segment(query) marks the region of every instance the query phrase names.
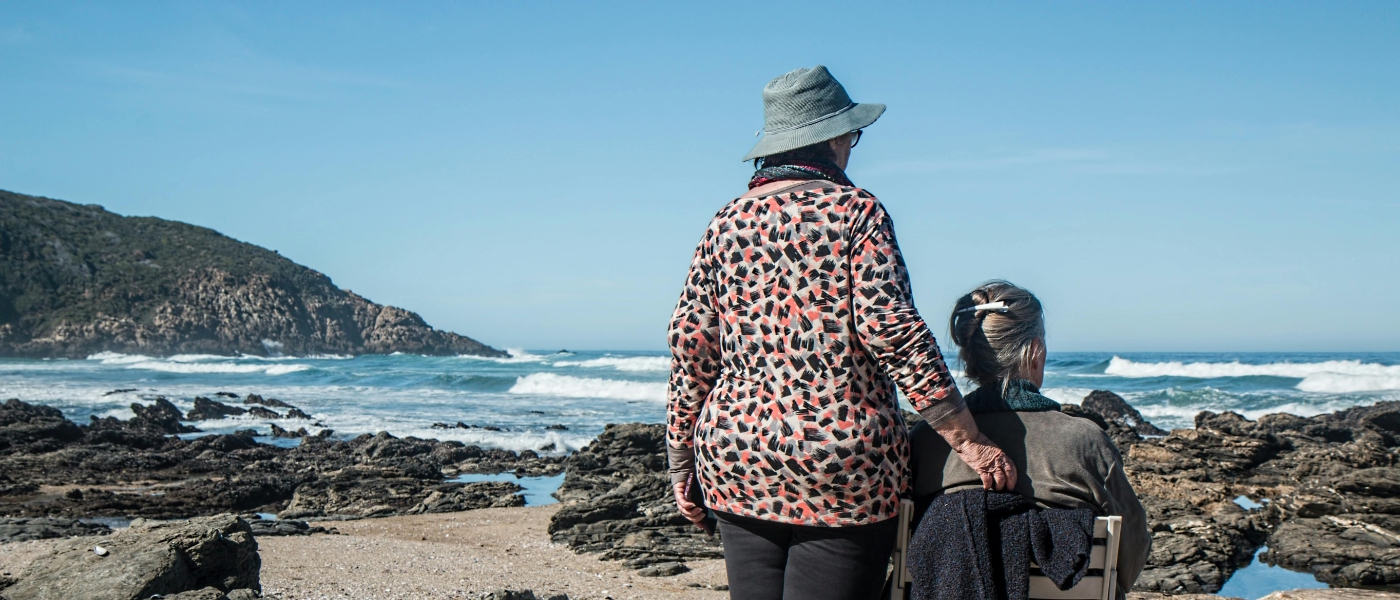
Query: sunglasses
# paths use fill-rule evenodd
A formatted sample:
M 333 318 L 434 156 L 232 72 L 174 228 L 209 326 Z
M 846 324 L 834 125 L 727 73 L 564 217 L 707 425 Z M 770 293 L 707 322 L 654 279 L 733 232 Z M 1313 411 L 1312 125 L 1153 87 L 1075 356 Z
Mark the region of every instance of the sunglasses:
M 852 136 L 850 146 L 852 148 L 856 147 L 862 137 L 863 131 L 858 129 L 851 132 L 848 135 Z

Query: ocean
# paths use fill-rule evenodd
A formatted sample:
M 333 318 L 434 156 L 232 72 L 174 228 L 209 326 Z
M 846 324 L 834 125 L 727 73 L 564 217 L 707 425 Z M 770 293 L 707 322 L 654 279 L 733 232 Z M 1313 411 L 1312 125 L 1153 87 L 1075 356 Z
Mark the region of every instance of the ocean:
M 555 352 L 512 350 L 509 358 L 388 356 L 231 357 L 206 355 L 184 355 L 162 358 L 106 352 L 77 360 L 0 359 L 0 400 L 12 398 L 58 407 L 71 419 L 84 423 L 90 415 L 130 418 L 130 404 L 163 396 L 185 411 L 199 395 L 238 405 L 242 400 L 216 397 L 217 392 L 278 398 L 312 414 L 317 425 L 294 419 L 271 420 L 242 417 L 199 422 L 195 425 L 210 434 L 251 428 L 268 436 L 271 422 L 290 429 L 307 426 L 312 433 L 329 427 L 337 438 L 386 431 L 396 436 L 428 437 L 519 451 L 566 453 L 585 446 L 608 422 L 664 422 L 668 355 L 663 352 Z M 1274 412 L 1312 415 L 1385 400 L 1400 400 L 1400 353 L 1052 353 L 1048 362 L 1044 393 L 1059 401 L 1077 403 L 1093 389 L 1117 391 L 1154 423 L 1166 429 L 1190 426 L 1197 412 L 1233 410 L 1251 418 Z M 297 441 L 264 439 L 270 443 L 293 444 Z

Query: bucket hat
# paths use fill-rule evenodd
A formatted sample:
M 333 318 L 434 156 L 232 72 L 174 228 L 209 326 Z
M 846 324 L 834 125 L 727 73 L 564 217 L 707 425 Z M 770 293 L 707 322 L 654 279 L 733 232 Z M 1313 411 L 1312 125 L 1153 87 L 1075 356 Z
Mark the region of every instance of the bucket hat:
M 747 161 L 784 152 L 834 138 L 843 134 L 869 126 L 879 118 L 887 107 L 883 104 L 859 104 L 852 101 L 844 88 L 829 72 L 826 67 L 819 65 L 813 68 L 800 68 L 773 79 L 763 89 L 765 126 L 760 140 L 742 160 Z

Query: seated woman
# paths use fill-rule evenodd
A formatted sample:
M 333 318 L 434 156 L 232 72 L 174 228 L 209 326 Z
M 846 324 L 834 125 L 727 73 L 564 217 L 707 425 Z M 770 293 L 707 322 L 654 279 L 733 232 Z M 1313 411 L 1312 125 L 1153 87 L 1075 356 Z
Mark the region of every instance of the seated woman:
M 1125 475 L 1120 453 L 1108 436 L 1094 422 L 1062 413 L 1058 403 L 1038 393 L 1044 378 L 1046 354 L 1044 319 L 1041 304 L 1031 292 L 1004 281 L 989 281 L 958 300 L 949 325 L 967 376 L 979 386 L 964 398 L 980 430 L 1011 457 L 1019 474 L 1014 490 L 1045 508 L 1074 509 L 1085 508 L 1100 516 L 1122 516 L 1123 528 L 1118 564 L 1120 589 L 1126 594 L 1141 573 L 1151 547 L 1144 510 Z M 917 506 L 925 506 L 938 495 L 984 488 L 982 477 L 960 459 L 934 430 L 921 423 L 911 429 L 913 494 Z

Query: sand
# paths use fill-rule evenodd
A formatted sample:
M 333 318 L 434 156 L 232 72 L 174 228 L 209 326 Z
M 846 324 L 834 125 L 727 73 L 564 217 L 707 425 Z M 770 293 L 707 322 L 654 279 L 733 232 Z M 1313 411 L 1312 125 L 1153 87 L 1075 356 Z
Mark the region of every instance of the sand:
M 671 598 L 716 600 L 729 597 L 727 592 L 711 589 L 726 582 L 723 560 L 688 561 L 692 571 L 674 577 L 642 578 L 616 561 L 599 561 L 594 555 L 579 555 L 550 542 L 545 527 L 557 506 L 476 510 L 458 513 L 396 517 L 331 523 L 342 535 L 259 538 L 264 594 L 285 600 L 322 599 L 463 599 L 506 588 L 531 589 L 542 599 L 554 594 L 567 594 L 571 600 L 592 599 Z M 0 544 L 0 572 L 9 571 L 17 575 L 33 558 L 48 551 L 56 540 Z

